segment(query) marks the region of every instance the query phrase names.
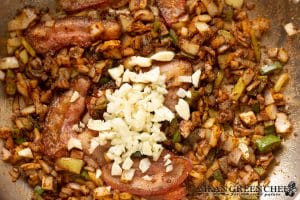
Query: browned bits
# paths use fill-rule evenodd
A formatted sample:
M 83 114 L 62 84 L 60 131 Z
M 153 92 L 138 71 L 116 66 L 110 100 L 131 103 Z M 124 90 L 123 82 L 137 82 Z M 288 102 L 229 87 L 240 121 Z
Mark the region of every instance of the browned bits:
M 5 147 L 1 150 L 2 159 L 16 166 L 10 173 L 14 182 L 23 173 L 30 185 L 34 187 L 39 186 L 44 190 L 42 197 L 64 198 L 72 200 L 89 198 L 95 188 L 109 185 L 95 175 L 97 170 L 111 161 L 106 155 L 109 145 L 97 147 L 93 154 L 89 152 L 91 138 L 97 136 L 98 132 L 87 130 L 86 125 L 90 118 L 102 120 L 108 102 L 104 93 L 108 89 L 113 90 L 117 87 L 107 70 L 123 63 L 126 70 L 139 71 L 140 68 L 128 65 L 129 56 L 140 56 L 149 57 L 158 51 L 172 51 L 176 53 L 175 59 L 167 63 L 152 61 L 153 67 L 159 67 L 162 74 L 166 76 L 166 83 L 168 92 L 165 96 L 165 105 L 176 113 L 174 108 L 179 99 L 177 92 L 181 87 L 192 94 L 184 98 L 190 106 L 191 116 L 189 120 L 182 120 L 176 115 L 176 125 L 165 122 L 161 130 L 166 133 L 167 141 L 163 142 L 164 146 L 189 158 L 194 165 L 184 185 L 162 195 L 146 198 L 153 199 L 182 199 L 187 193 L 192 194 L 190 187 L 200 187 L 204 182 L 216 187 L 230 184 L 251 185 L 261 180 L 274 157 L 273 152 L 260 153 L 255 142 L 270 134 L 284 137 L 291 131 L 291 124 L 286 118 L 288 113 L 285 97 L 282 90 L 289 78 L 288 73 L 282 73 L 283 65 L 290 60 L 286 49 L 273 47 L 262 51 L 259 40 L 269 28 L 269 19 L 263 18 L 249 19 L 247 9 L 252 9 L 255 5 L 248 2 L 242 9 L 235 9 L 241 5 L 229 6 L 230 1 L 160 0 L 155 1 L 141 0 L 87 0 L 68 0 L 59 2 L 66 13 L 56 18 L 47 13 L 26 9 L 17 18 L 27 13 L 26 23 L 16 27 L 16 19 L 10 25 L 10 37 L 7 43 L 7 48 L 13 65 L 0 66 L 0 78 L 5 81 L 5 93 L 13 98 L 13 128 L 0 128 L 0 138 L 6 140 Z M 76 171 L 77 175 L 63 171 L 54 164 L 55 158 L 62 156 L 79 160 L 81 172 Z M 196 70 L 201 70 L 199 87 L 195 88 L 189 83 L 180 82 L 180 76 L 190 77 Z M 113 189 L 106 198 L 123 199 L 144 199 L 123 191 Z M 83 150 L 75 149 L 67 151 L 67 142 L 70 137 L 78 138 L 82 144 Z M 18 155 L 18 151 L 29 147 L 35 159 L 28 159 Z M 79 98 L 74 103 L 69 101 L 76 90 L 80 93 Z M 286 122 L 287 126 L 282 127 L 282 122 Z M 21 28 L 25 32 L 15 31 Z M 261 70 L 265 64 L 267 70 Z

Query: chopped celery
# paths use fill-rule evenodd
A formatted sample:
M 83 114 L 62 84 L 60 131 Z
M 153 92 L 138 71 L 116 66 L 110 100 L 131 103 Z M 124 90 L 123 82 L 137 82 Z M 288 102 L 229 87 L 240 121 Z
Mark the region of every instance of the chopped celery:
M 260 62 L 261 58 L 261 50 L 260 45 L 256 37 L 255 32 L 256 31 L 252 30 L 250 32 L 251 37 L 251 41 L 252 47 L 254 51 L 256 60 L 258 62 Z
M 231 99 L 235 101 L 239 101 L 238 100 L 244 91 L 246 86 L 242 77 L 240 77 L 238 81 L 234 87 L 231 94 Z
M 180 131 L 176 131 L 174 134 L 172 139 L 173 143 L 177 143 L 181 142 L 181 136 Z
M 280 75 L 274 86 L 274 92 L 280 92 L 281 89 L 285 83 L 289 80 L 289 76 L 288 73 L 284 73 Z
M 277 70 L 282 69 L 283 66 L 282 65 L 280 62 L 277 61 L 270 64 L 266 65 L 265 65 L 261 67 L 260 72 L 262 75 L 266 75 L 271 73 Z
M 216 171 L 215 171 L 213 175 L 214 179 L 220 182 L 220 183 L 224 183 L 224 179 L 222 173 L 218 170 Z
M 56 160 L 56 165 L 61 168 L 68 171 L 76 174 L 80 174 L 82 168 L 84 164 L 84 162 L 83 161 L 79 159 L 63 157 L 64 158 L 60 158 Z
M 16 139 L 16 143 L 20 145 L 21 144 L 27 141 L 26 140 L 24 137 L 19 137 L 17 138 Z
M 260 167 L 255 167 L 254 169 L 256 173 L 260 176 L 263 176 L 266 172 L 266 171 L 263 167 L 259 166 Z
M 267 135 L 261 138 L 256 140 L 256 145 L 258 149 L 261 153 L 264 153 L 269 151 L 275 148 L 279 145 L 280 145 L 281 141 L 282 140 L 278 137 L 272 134 L 268 135 Z
M 17 89 L 15 79 L 15 75 L 13 71 L 9 69 L 6 71 L 5 90 L 6 94 L 11 96 L 15 95 Z
M 39 194 L 37 195 L 42 195 L 44 191 L 41 186 L 36 186 L 34 189 L 34 193 Z
M 215 88 L 219 88 L 223 80 L 224 76 L 224 71 L 222 70 L 220 71 L 218 71 L 217 76 L 215 80 L 214 85 Z
M 219 66 L 221 69 L 225 69 L 228 65 L 232 59 L 233 58 L 233 54 L 222 54 L 224 55 L 220 55 L 217 57 Z
M 160 30 L 161 25 L 159 21 L 155 21 L 153 24 L 153 31 L 158 33 Z
M 264 134 L 266 135 L 275 134 L 275 126 L 273 125 L 269 125 L 271 126 L 266 126 L 264 129 Z
M 21 51 L 19 55 L 20 57 L 20 59 L 23 64 L 27 64 L 29 60 L 29 57 L 27 52 L 25 49 Z
M 22 38 L 21 41 L 22 44 L 31 56 L 35 57 L 36 56 L 36 52 L 35 51 L 32 47 L 25 39 L 26 38 Z
M 110 80 L 111 79 L 105 76 L 101 77 L 101 78 L 99 82 L 101 85 L 107 84 Z
M 88 180 L 90 180 L 90 177 L 87 170 L 82 170 L 81 174 L 80 175 L 83 179 Z
M 234 15 L 233 10 L 233 8 L 228 6 L 224 8 L 222 17 L 223 17 L 225 22 L 231 22 L 233 19 L 233 13 Z
M 260 107 L 259 103 L 256 103 L 252 105 L 251 108 L 254 113 L 258 114 L 260 111 Z
M 169 36 L 171 39 L 172 43 L 176 46 L 178 45 L 178 38 L 176 32 L 172 29 L 171 28 L 169 32 Z
M 228 31 L 224 30 L 220 30 L 219 29 L 218 34 L 223 36 L 224 37 L 226 42 L 230 42 L 229 43 L 234 41 L 235 39 L 232 34 Z

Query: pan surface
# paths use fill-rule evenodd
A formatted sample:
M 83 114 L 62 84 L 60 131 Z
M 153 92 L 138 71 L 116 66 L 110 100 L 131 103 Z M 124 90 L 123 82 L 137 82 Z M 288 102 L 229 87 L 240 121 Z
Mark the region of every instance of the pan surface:
M 283 147 L 277 152 L 277 164 L 272 167 L 270 174 L 270 186 L 286 186 L 292 181 L 296 182 L 297 192 L 293 197 L 287 197 L 283 193 L 273 196 L 262 196 L 261 199 L 283 200 L 290 199 L 295 199 L 300 200 L 300 136 L 296 134 L 300 134 L 300 34 L 289 38 L 283 28 L 283 25 L 292 22 L 300 29 L 300 5 L 299 0 L 253 0 L 256 4 L 255 10 L 251 13 L 251 17 L 258 16 L 263 16 L 271 19 L 271 30 L 265 35 L 263 43 L 266 47 L 284 47 L 289 51 L 290 59 L 287 68 L 290 73 L 291 78 L 286 92 L 290 113 L 290 117 L 293 124 L 293 132 L 289 138 L 283 143 Z M 0 6 L 0 57 L 5 56 L 6 47 L 5 40 L 7 33 L 6 27 L 7 23 L 15 14 L 17 10 L 29 5 L 45 8 L 49 7 L 53 13 L 55 10 L 55 0 L 2 0 Z M 15 183 L 12 183 L 7 171 L 11 170 L 11 166 L 0 161 L 0 200 L 29 200 L 31 196 L 31 191 L 25 182 L 20 179 Z M 10 125 L 11 109 L 11 99 L 6 99 L 3 93 L 2 87 L 0 84 L 0 126 Z

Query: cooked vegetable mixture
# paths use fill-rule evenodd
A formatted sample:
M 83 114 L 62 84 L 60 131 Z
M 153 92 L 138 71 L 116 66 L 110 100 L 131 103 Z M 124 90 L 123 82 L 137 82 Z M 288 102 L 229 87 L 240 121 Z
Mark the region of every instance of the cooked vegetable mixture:
M 0 59 L 0 78 L 3 82 L 5 95 L 12 100 L 12 117 L 13 127 L 0 127 L 0 136 L 5 142 L 2 152 L 2 159 L 13 166 L 9 173 L 13 182 L 23 176 L 33 189 L 33 199 L 100 200 L 104 199 L 123 200 L 137 199 L 158 200 L 206 199 L 259 199 L 258 194 L 248 195 L 230 195 L 231 191 L 220 194 L 200 192 L 201 187 L 243 186 L 268 184 L 268 170 L 274 159 L 273 153 L 292 130 L 283 90 L 289 79 L 289 74 L 284 67 L 290 58 L 284 48 L 262 46 L 260 40 L 270 27 L 269 20 L 262 17 L 250 19 L 247 13 L 256 7 L 250 0 L 161 0 L 59 0 L 61 11 L 52 17 L 46 10 L 29 7 L 23 9 L 8 24 L 7 56 Z

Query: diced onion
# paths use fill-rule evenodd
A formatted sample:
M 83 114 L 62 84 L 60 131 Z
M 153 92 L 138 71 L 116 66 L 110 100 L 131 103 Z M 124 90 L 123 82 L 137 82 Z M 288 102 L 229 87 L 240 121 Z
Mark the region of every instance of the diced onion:
M 8 24 L 8 31 L 12 31 L 23 30 L 27 28 L 30 24 L 32 22 L 37 18 L 37 15 L 35 14 L 33 9 L 26 8 L 28 9 L 23 9 L 21 13 L 15 19 L 11 20 Z
M 0 68 L 1 70 L 6 69 L 14 69 L 19 68 L 19 63 L 16 57 L 6 57 L 1 59 L 0 60 Z
M 180 98 L 177 105 L 175 105 L 175 109 L 179 116 L 185 120 L 188 120 L 190 117 L 190 110 L 189 105 L 185 100 L 181 99 Z
M 288 35 L 288 36 L 292 36 L 300 32 L 298 31 L 297 31 L 293 23 L 289 23 L 285 25 L 284 28 Z
M 29 158 L 33 158 L 33 156 L 32 152 L 30 148 L 26 148 L 24 149 L 19 151 L 18 154 L 20 157 Z

